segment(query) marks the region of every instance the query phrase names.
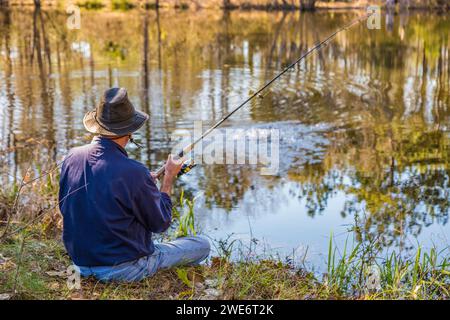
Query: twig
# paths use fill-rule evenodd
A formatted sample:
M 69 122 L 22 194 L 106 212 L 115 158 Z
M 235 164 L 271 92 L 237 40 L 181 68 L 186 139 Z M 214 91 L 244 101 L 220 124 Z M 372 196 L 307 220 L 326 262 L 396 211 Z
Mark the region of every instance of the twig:
M 0 236 L 0 241 L 5 238 L 17 232 L 17 229 L 9 234 L 8 231 L 10 224 L 11 226 L 12 221 L 11 221 L 13 213 L 17 210 L 18 202 L 22 189 L 26 186 L 44 177 L 57 169 L 63 163 L 61 162 L 56 164 L 56 166 L 49 170 L 45 171 L 41 175 L 26 182 L 25 183 L 25 179 L 28 174 L 29 170 L 31 167 L 32 162 L 31 160 L 27 170 L 21 181 L 21 184 L 17 193 L 11 212 L 8 216 L 6 223 L 5 221 L 6 226 L 3 232 Z M 35 221 L 39 217 L 43 215 L 45 211 L 39 215 L 35 218 L 30 221 L 25 227 L 29 225 Z M 57 205 L 50 207 L 48 210 L 52 209 Z M 64 197 L 61 201 L 65 199 Z M 70 195 L 71 193 L 67 194 Z M 79 189 L 75 190 L 76 191 Z
M 20 272 L 20 267 L 22 263 L 23 254 L 25 242 L 25 235 L 22 239 L 21 245 L 19 253 L 19 258 L 17 264 L 15 276 L 14 280 L 14 284 L 12 292 L 13 296 L 17 294 L 16 288 L 17 289 L 18 280 L 19 270 Z
M 26 186 L 40 179 L 54 171 L 59 168 L 59 166 L 64 162 L 60 162 L 56 164 L 56 166 L 51 169 L 47 170 L 49 171 L 44 171 L 44 173 L 39 176 L 28 181 L 23 185 Z
M 88 183 L 86 183 L 86 184 L 76 189 L 69 193 L 65 196 L 56 204 L 44 210 L 39 214 L 23 226 L 22 226 L 7 234 L 7 236 L 10 236 L 23 230 L 34 223 L 35 222 L 40 218 L 42 217 L 48 212 L 57 207 L 61 203 L 69 196 L 88 185 Z
M 0 240 L 4 238 L 9 228 L 13 214 L 17 211 L 18 202 L 20 197 L 21 191 L 25 185 L 25 180 L 27 176 L 33 162 L 31 159 L 30 161 L 26 171 L 21 180 L 20 186 L 15 197 L 12 209 L 10 213 L 8 215 L 7 222 L 4 230 L 1 236 L 0 235 Z

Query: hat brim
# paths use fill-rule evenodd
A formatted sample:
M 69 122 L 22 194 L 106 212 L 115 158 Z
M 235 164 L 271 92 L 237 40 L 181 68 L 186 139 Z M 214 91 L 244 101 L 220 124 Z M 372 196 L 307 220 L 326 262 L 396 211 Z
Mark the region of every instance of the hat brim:
M 130 119 L 122 123 L 116 124 L 109 124 L 99 123 L 96 118 L 96 111 L 94 110 L 86 113 L 83 120 L 83 123 L 86 130 L 92 133 L 97 134 L 108 136 L 124 136 L 132 133 L 136 131 L 142 127 L 144 123 L 149 119 L 149 115 L 141 111 L 136 110 L 134 116 Z

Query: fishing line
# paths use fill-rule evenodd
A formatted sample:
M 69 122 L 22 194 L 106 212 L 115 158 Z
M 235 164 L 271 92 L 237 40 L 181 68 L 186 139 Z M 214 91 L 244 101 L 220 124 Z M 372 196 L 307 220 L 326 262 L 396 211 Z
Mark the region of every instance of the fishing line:
M 252 94 L 244 101 L 201 135 L 201 136 L 178 152 L 174 158 L 177 159 L 181 159 L 193 150 L 195 146 L 213 131 L 240 109 L 246 105 L 256 97 L 259 97 L 262 92 L 295 66 L 314 52 L 319 50 L 324 47 L 335 37 L 341 32 L 347 30 L 353 26 L 369 18 L 372 14 L 368 14 L 356 19 L 333 33 L 324 40 L 318 43 L 307 51 L 296 60 L 289 65 L 254 93 Z M 191 170 L 195 164 L 191 161 L 190 163 L 183 165 L 181 175 Z M 159 178 L 164 173 L 165 167 L 164 165 L 156 171 L 156 177 Z

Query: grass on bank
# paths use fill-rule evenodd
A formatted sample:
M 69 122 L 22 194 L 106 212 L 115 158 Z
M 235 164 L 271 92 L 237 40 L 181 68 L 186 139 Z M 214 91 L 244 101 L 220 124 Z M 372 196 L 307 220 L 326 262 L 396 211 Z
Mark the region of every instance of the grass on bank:
M 403 259 L 393 253 L 379 263 L 379 287 L 368 286 L 370 275 L 362 264 L 366 263 L 360 256 L 360 246 L 338 256 L 335 248 L 331 247 L 331 255 L 328 266 L 328 273 L 322 277 L 302 269 L 295 268 L 276 259 L 264 259 L 256 260 L 243 256 L 233 262 L 223 252 L 209 260 L 206 265 L 161 271 L 154 276 L 136 283 L 102 283 L 92 278 L 81 278 L 81 288 L 70 290 L 67 284 L 69 273 L 65 272 L 71 264 L 59 237 L 49 236 L 35 226 L 12 236 L 0 243 L 0 296 L 12 299 L 448 299 L 450 288 L 450 265 L 447 257 L 439 262 L 436 250 L 424 254 L 419 248 L 416 255 L 410 259 Z
M 408 258 L 403 257 L 394 251 L 381 256 L 372 242 L 365 246 L 359 243 L 349 251 L 346 244 L 341 255 L 337 256 L 337 248 L 333 246 L 332 237 L 330 237 L 328 257 L 327 273 L 323 279 L 328 290 L 338 295 L 349 294 L 353 296 L 362 296 L 373 299 L 448 299 L 450 295 L 450 266 L 449 247 L 438 252 L 434 247 L 428 252 L 423 252 L 420 246 L 415 254 Z
M 210 259 L 206 265 L 196 267 L 178 268 L 159 272 L 154 276 L 137 283 L 101 283 L 92 278 L 81 279 L 81 289 L 70 290 L 67 283 L 70 274 L 67 270 L 71 263 L 60 238 L 61 225 L 57 207 L 57 193 L 58 171 L 52 167 L 46 171 L 39 169 L 33 177 L 26 175 L 21 181 L 16 182 L 9 188 L 0 189 L 0 203 L 4 204 L 0 227 L 0 297 L 7 299 L 272 299 L 327 298 L 315 289 L 318 284 L 312 275 L 301 270 L 295 270 L 280 262 L 270 260 L 252 261 L 242 255 L 242 261 L 232 263 L 229 258 L 234 242 L 217 244 L 219 255 Z M 176 237 L 195 233 L 194 212 L 193 200 L 185 199 L 183 191 L 173 212 L 175 227 L 166 237 Z
M 82 279 L 80 289 L 69 290 L 67 284 L 68 275 L 66 271 L 71 262 L 61 242 L 53 237 L 48 238 L 37 230 L 28 230 L 12 237 L 0 245 L 0 294 L 8 294 L 11 299 L 206 299 L 288 299 L 311 298 L 327 298 L 319 291 L 320 285 L 314 279 L 313 275 L 300 271 L 295 271 L 289 267 L 278 262 L 267 260 L 256 262 L 247 262 L 233 263 L 219 257 L 212 258 L 207 265 L 195 267 L 181 268 L 158 272 L 155 276 L 136 283 L 101 283 L 92 278 Z

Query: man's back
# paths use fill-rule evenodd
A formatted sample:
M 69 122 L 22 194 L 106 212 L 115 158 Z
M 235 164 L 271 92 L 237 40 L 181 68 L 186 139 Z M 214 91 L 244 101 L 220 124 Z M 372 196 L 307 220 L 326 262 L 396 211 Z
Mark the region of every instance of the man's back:
M 96 137 L 91 144 L 72 149 L 64 161 L 61 172 L 60 185 L 60 208 L 64 222 L 63 240 L 69 254 L 76 265 L 83 266 L 109 266 L 136 259 L 143 256 L 149 255 L 155 250 L 151 238 L 152 232 L 161 232 L 167 229 L 171 220 L 171 202 L 168 195 L 159 191 L 153 181 L 147 168 L 141 164 L 128 158 L 126 151 L 112 140 L 102 137 Z

